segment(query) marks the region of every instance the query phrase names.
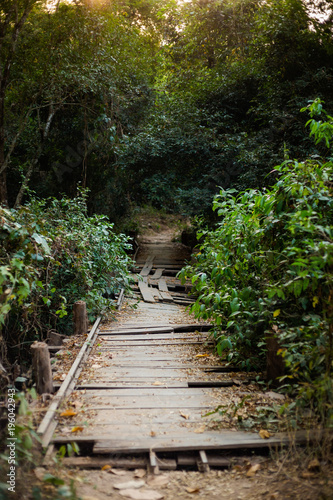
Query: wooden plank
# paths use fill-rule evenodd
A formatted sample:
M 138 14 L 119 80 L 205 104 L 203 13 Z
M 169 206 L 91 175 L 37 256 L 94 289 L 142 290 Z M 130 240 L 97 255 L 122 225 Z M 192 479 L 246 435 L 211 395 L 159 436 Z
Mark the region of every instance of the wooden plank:
M 160 291 L 160 295 L 161 295 L 163 301 L 168 302 L 174 302 L 173 298 L 172 297 L 169 292 L 166 292 Z
M 207 457 L 205 450 L 199 450 L 199 456 L 200 458 L 197 463 L 199 472 L 203 472 L 207 473 L 211 470 L 210 469 Z
M 148 276 L 153 266 L 154 257 L 150 255 L 147 259 L 140 273 L 140 275 L 144 277 Z
M 197 408 L 191 409 L 167 409 L 162 413 L 159 408 L 147 409 L 136 408 L 129 412 L 125 409 L 98 409 L 94 416 L 94 425 L 88 426 L 83 423 L 89 415 L 88 407 L 84 414 L 79 414 L 71 419 L 71 425 L 80 425 L 84 424 L 84 429 L 80 435 L 81 437 L 92 435 L 102 438 L 108 435 L 108 439 L 115 437 L 126 437 L 126 440 L 131 434 L 131 439 L 149 437 L 153 429 L 159 437 L 170 436 L 172 432 L 181 433 L 191 433 L 194 428 L 202 427 L 203 423 L 202 410 Z M 73 440 L 73 436 L 67 433 L 63 436 L 61 436 L 62 428 L 58 428 L 57 437 L 67 437 L 69 440 Z M 204 418 L 207 421 L 214 420 L 215 415 Z M 186 420 L 182 415 L 183 412 L 188 418 Z
M 151 448 L 156 452 L 173 451 L 208 450 L 220 449 L 227 450 L 242 449 L 271 448 L 279 447 L 292 444 L 292 443 L 305 444 L 318 439 L 318 431 L 314 430 L 308 430 L 287 434 L 279 433 L 267 439 L 262 439 L 258 434 L 239 432 L 226 431 L 217 433 L 209 432 L 202 434 L 191 434 L 190 436 L 174 435 L 170 437 L 138 439 L 131 441 L 118 439 L 110 440 L 106 435 L 106 439 L 97 438 L 92 453 L 104 454 L 109 453 L 120 452 L 124 453 L 131 452 L 148 452 Z
M 143 456 L 134 456 L 129 459 L 120 457 L 104 457 L 106 458 L 95 456 L 71 457 L 66 457 L 62 458 L 62 464 L 65 468 L 68 467 L 72 467 L 82 469 L 97 469 L 101 470 L 102 466 L 109 465 L 113 468 L 135 469 L 140 468 L 145 468 L 147 465 L 147 460 L 146 456 L 142 455 Z M 164 469 L 168 471 L 167 467 Z M 163 466 L 159 468 L 163 469 Z M 169 470 L 175 470 L 171 468 Z
M 175 332 L 192 332 L 196 331 L 201 332 L 208 332 L 214 326 L 208 323 L 190 324 L 169 324 L 165 325 L 147 324 L 141 326 L 136 323 L 134 324 L 128 324 L 119 325 L 112 329 L 104 329 L 99 331 L 102 333 L 113 333 L 111 332 L 120 333 L 123 331 L 131 332 L 133 330 L 141 330 L 143 329 L 148 331 L 157 329 L 168 328 L 172 327 Z
M 152 293 L 151 289 L 148 285 L 148 284 L 142 281 L 139 281 L 139 285 L 140 291 L 144 301 L 150 303 L 155 303 L 155 300 Z
M 161 278 L 158 282 L 158 286 L 159 290 L 164 292 L 168 292 L 168 287 L 165 279 L 163 278 Z
M 152 450 L 150 450 L 149 453 L 149 472 L 155 474 L 156 476 L 159 472 L 159 466 L 157 463 L 157 458 L 155 452 Z
M 132 470 L 147 467 L 148 463 L 147 455 L 143 455 L 135 456 L 135 455 L 128 458 L 119 456 L 120 457 L 101 457 L 97 456 L 75 457 L 65 457 L 61 460 L 64 467 L 72 467 L 82 469 L 101 469 L 104 465 L 109 465 L 113 468 L 119 468 Z M 177 462 L 175 459 L 167 458 L 159 458 L 156 454 L 156 462 L 160 470 L 177 470 Z
M 141 341 L 142 339 L 150 341 L 161 340 L 173 340 L 177 339 L 186 340 L 203 340 L 211 338 L 205 335 L 189 334 L 182 334 L 184 333 L 175 334 L 171 328 L 169 332 L 146 332 L 143 330 L 134 334 L 130 333 L 118 334 L 114 335 L 110 334 L 104 336 L 103 341 L 106 346 L 115 343 L 113 342 L 120 343 L 132 341 Z
M 54 426 L 54 417 L 59 406 L 69 391 L 70 385 L 75 379 L 79 366 L 85 355 L 90 351 L 94 341 L 93 339 L 96 338 L 96 331 L 101 320 L 101 317 L 98 317 L 95 322 L 92 328 L 76 359 L 57 393 L 54 397 L 51 404 L 37 430 L 37 433 L 42 436 L 42 443 L 45 448 L 50 444 L 52 434 L 48 433 L 48 429 Z M 45 437 L 47 433 L 47 439 Z
M 204 388 L 204 387 L 208 388 L 221 387 L 229 387 L 235 385 L 240 385 L 239 383 L 235 383 L 234 381 L 230 379 L 231 380 L 213 381 L 188 381 L 188 387 L 194 388 L 199 387 Z
M 162 327 L 164 326 L 158 327 L 160 326 L 147 328 L 143 327 L 139 327 L 135 329 L 114 330 L 106 331 L 101 331 L 97 334 L 100 336 L 113 336 L 140 335 L 145 334 L 168 333 L 173 333 L 174 331 L 174 327 L 169 325 L 169 326 Z
M 116 346 L 112 348 L 110 348 L 110 351 L 114 351 L 123 349 L 127 349 L 130 346 L 137 347 L 141 346 L 142 347 L 154 346 L 158 345 L 162 346 L 179 345 L 199 345 L 203 344 L 208 346 L 209 345 L 214 345 L 214 342 L 210 341 L 186 341 L 170 342 L 166 342 L 159 340 L 155 341 L 147 341 L 143 343 L 140 343 L 140 341 L 131 341 L 133 342 L 128 341 L 125 345 L 125 342 Z M 229 369 L 229 373 L 231 371 L 234 371 Z M 234 370 L 235 371 L 236 372 L 241 370 Z
M 163 300 L 163 298 L 161 294 L 161 292 L 154 287 L 151 287 L 152 293 L 153 296 L 159 300 Z
M 130 383 L 127 385 L 123 385 L 126 383 L 115 383 L 111 382 L 104 384 L 80 384 L 75 386 L 75 390 L 114 390 L 119 389 L 126 390 L 142 388 L 143 389 L 168 389 L 172 388 L 177 389 L 184 389 L 188 388 L 187 382 L 181 383 L 182 382 L 164 385 L 141 385 L 135 386 Z
M 117 401 L 125 400 L 127 398 L 137 398 L 141 399 L 149 397 L 161 399 L 164 398 L 179 398 L 179 405 L 184 398 L 194 398 L 207 395 L 208 391 L 200 388 L 161 388 L 157 386 L 154 388 L 132 388 L 123 389 L 122 387 L 114 388 L 109 392 L 105 390 L 106 388 L 90 390 L 89 395 L 91 397 L 101 397 L 104 399 L 108 399 L 117 398 Z M 89 394 L 84 394 L 84 399 L 88 399 L 86 397 Z
M 124 295 L 125 291 L 124 288 L 122 288 L 119 295 L 117 302 L 116 307 L 117 310 L 121 310 L 122 304 L 124 299 Z
M 165 268 L 158 268 L 157 270 L 156 268 L 154 275 L 153 275 L 149 278 L 152 280 L 156 280 L 160 279 L 163 273 L 164 269 Z

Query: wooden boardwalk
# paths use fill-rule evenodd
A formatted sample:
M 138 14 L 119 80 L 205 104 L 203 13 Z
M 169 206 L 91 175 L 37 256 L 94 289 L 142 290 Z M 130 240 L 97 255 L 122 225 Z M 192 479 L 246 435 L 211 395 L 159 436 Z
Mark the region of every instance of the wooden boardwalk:
M 185 460 L 182 453 L 191 452 L 197 454 L 196 462 L 200 470 L 206 470 L 213 461 L 225 464 L 223 458 L 210 455 L 212 451 L 219 452 L 236 448 L 251 449 L 280 445 L 289 440 L 288 436 L 277 435 L 264 440 L 256 433 L 228 431 L 212 431 L 207 427 L 208 417 L 202 417 L 217 407 L 215 390 L 224 391 L 223 387 L 234 383 L 229 375 L 214 372 L 196 353 L 203 352 L 211 344 L 206 325 L 190 325 L 183 306 L 175 302 L 168 288 L 168 277 L 163 275 L 165 269 L 176 270 L 181 264 L 181 258 L 173 260 L 171 246 L 165 250 L 160 245 L 157 249 L 152 245 L 143 249 L 143 256 L 139 257 L 137 262 L 145 287 L 139 287 L 142 297 L 137 308 L 111 326 L 97 328 L 91 343 L 95 343 L 90 354 L 86 356 L 79 378 L 74 377 L 67 391 L 68 399 L 63 402 L 61 410 L 72 409 L 72 416 L 66 417 L 59 412 L 47 432 L 42 428 L 45 435 L 44 444 L 50 443 L 57 447 L 75 441 L 80 445 L 82 457 L 67 458 L 68 463 L 84 467 L 99 466 L 111 457 L 117 456 L 122 466 L 137 466 L 137 461 L 125 460 L 128 455 L 143 454 L 149 468 L 175 468 Z M 169 295 L 156 296 L 152 289 Z M 166 453 L 170 454 L 169 459 L 164 458 Z M 163 453 L 164 461 L 159 458 Z

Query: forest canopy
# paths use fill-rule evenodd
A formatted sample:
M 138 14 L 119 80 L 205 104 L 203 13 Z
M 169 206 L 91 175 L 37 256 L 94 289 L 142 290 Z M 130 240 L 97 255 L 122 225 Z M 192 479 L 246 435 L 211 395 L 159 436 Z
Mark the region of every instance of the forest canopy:
M 115 221 L 137 204 L 148 203 L 167 210 L 193 214 L 209 212 L 213 197 L 221 188 L 234 187 L 238 190 L 269 184 L 268 172 L 283 159 L 284 148 L 294 157 L 325 153 L 308 139 L 299 110 L 317 97 L 325 101 L 326 110 L 332 107 L 332 1 L 315 2 L 298 0 L 201 0 L 186 2 L 144 0 L 55 2 L 51 9 L 45 0 L 8 0 L 1 3 L 0 62 L 0 195 L 2 203 L 17 207 L 29 197 L 32 190 L 39 197 L 66 195 L 75 196 L 78 181 L 90 190 L 89 206 L 91 211 L 106 214 Z

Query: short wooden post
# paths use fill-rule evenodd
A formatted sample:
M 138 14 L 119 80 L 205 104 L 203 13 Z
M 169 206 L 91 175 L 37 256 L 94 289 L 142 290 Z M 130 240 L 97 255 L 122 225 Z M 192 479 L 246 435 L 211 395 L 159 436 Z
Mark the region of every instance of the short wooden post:
M 44 342 L 36 342 L 31 345 L 32 355 L 33 356 L 32 363 L 33 372 L 36 383 L 37 394 L 49 393 L 53 393 L 53 387 L 52 372 L 51 367 L 50 356 L 47 344 Z
M 272 380 L 272 386 L 275 387 L 280 386 L 279 377 L 283 376 L 285 372 L 285 367 L 283 358 L 278 353 L 280 346 L 276 337 L 276 333 L 272 331 L 267 335 L 266 340 L 267 351 L 266 368 L 266 378 L 267 382 Z
M 73 310 L 73 318 L 74 334 L 76 335 L 83 334 L 87 333 L 88 327 L 88 322 L 86 308 L 86 303 L 81 300 L 74 303 Z

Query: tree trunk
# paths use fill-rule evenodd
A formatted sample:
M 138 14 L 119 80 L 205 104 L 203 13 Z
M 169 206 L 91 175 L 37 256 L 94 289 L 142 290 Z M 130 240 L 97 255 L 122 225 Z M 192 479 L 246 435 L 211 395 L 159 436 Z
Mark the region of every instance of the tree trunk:
M 4 118 L 4 96 L 2 90 L 0 92 L 0 168 L 2 167 L 5 161 L 5 141 Z M 7 187 L 6 169 L 4 168 L 0 173 L 0 205 L 8 206 Z
M 88 322 L 86 308 L 86 303 L 83 301 L 78 301 L 74 304 L 73 311 L 73 318 L 74 334 L 76 335 L 83 334 L 87 333 L 88 327 Z
M 37 394 L 49 393 L 53 393 L 53 387 L 52 372 L 51 367 L 50 356 L 47 344 L 43 342 L 37 342 L 31 345 L 31 349 L 33 354 L 33 358 L 32 363 L 34 378 L 36 382 Z
M 27 172 L 23 182 L 17 195 L 16 200 L 14 206 L 15 209 L 21 205 L 24 194 L 28 186 L 31 177 L 33 173 L 41 155 L 43 150 L 43 145 L 49 134 L 52 121 L 55 114 L 59 107 L 54 109 L 53 104 L 51 104 L 49 110 L 48 118 L 44 127 L 41 131 L 41 141 L 38 146 L 35 158 L 31 161 Z

